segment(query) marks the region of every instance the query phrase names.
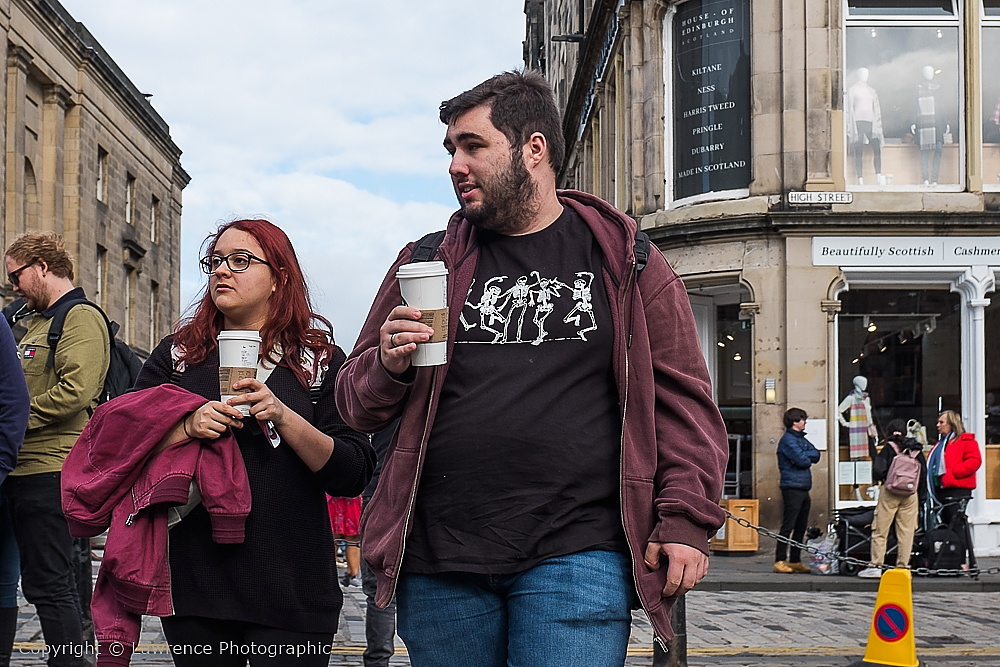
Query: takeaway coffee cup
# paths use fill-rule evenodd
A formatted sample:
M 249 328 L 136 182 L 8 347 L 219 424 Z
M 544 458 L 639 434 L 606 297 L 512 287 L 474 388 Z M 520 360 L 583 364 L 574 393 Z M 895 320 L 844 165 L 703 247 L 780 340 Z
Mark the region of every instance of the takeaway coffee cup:
M 401 265 L 396 274 L 405 304 L 421 311 L 421 322 L 433 328 L 434 333 L 428 342 L 417 344 L 417 348 L 410 359 L 413 366 L 431 366 L 444 364 L 447 360 L 448 312 L 447 303 L 447 279 L 448 271 L 443 262 L 437 261 L 417 262 Z
M 258 331 L 246 330 L 229 330 L 220 332 L 218 338 L 220 364 L 219 373 L 221 400 L 224 402 L 240 393 L 250 393 L 249 389 L 233 390 L 233 384 L 243 379 L 256 377 L 261 339 Z M 250 406 L 243 404 L 234 406 L 245 416 L 250 416 Z

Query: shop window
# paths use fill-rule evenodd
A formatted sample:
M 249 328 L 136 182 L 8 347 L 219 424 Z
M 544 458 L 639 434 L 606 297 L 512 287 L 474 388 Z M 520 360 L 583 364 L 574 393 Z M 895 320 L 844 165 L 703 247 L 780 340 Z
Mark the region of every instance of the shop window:
M 727 497 L 742 498 L 752 498 L 753 492 L 752 457 L 753 453 L 751 409 L 752 401 L 752 361 L 751 357 L 752 341 L 750 320 L 740 318 L 740 308 L 738 304 L 716 305 L 715 367 L 717 375 L 715 382 L 717 401 L 726 424 L 730 453 L 724 491 Z
M 1000 190 L 1000 81 L 995 75 L 996 69 L 1000 64 L 1000 0 L 984 0 L 984 15 L 982 21 L 982 71 L 981 86 L 982 93 L 983 181 L 984 190 Z
M 893 419 L 916 420 L 926 427 L 929 444 L 934 444 L 936 416 L 944 408 L 961 412 L 961 307 L 959 294 L 944 290 L 887 290 L 852 290 L 841 295 L 842 310 L 838 318 L 838 404 L 833 410 L 851 426 L 839 428 L 836 469 L 839 501 L 868 501 L 871 482 L 871 460 L 869 444 L 876 444 L 863 433 L 870 417 L 880 441 L 885 437 L 887 424 Z M 860 385 L 867 396 L 865 400 L 854 388 Z
M 895 2 L 884 0 L 849 0 L 848 5 L 849 15 L 856 16 L 955 16 L 955 9 L 952 0 L 909 0 L 905 2 Z
M 751 181 L 750 0 L 689 0 L 672 6 L 664 22 L 667 61 L 666 107 L 673 120 L 667 126 L 665 153 L 667 157 L 667 185 L 671 201 L 683 203 L 748 196 Z
M 958 191 L 964 182 L 963 110 L 961 78 L 959 13 L 952 0 L 911 0 L 904 2 L 848 0 L 845 30 L 845 68 L 844 112 L 847 150 L 846 179 L 852 189 L 899 189 L 932 188 Z
M 984 466 L 986 477 L 985 497 L 989 499 L 1000 499 L 1000 352 L 995 344 L 986 344 L 985 349 L 985 366 L 986 384 L 985 407 L 986 423 L 984 436 L 977 439 L 984 448 Z M 1000 340 L 1000 294 L 994 293 L 991 297 L 991 304 L 984 309 L 985 329 L 985 340 L 990 341 Z

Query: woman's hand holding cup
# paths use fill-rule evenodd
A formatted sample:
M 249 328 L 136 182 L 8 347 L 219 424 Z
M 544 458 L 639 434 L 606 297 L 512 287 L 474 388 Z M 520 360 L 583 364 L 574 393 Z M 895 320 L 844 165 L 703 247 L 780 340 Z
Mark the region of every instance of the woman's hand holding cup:
M 238 409 L 219 401 L 209 401 L 198 408 L 185 418 L 183 425 L 185 435 L 191 438 L 204 439 L 217 439 L 224 433 L 227 428 L 242 428 L 242 415 Z
M 230 398 L 226 402 L 230 407 L 240 405 L 249 405 L 250 416 L 262 421 L 269 421 L 276 426 L 283 422 L 286 408 L 282 402 L 276 398 L 270 388 L 262 382 L 254 378 L 247 378 L 237 382 L 232 386 L 239 391 L 248 389 L 248 393 L 242 393 Z

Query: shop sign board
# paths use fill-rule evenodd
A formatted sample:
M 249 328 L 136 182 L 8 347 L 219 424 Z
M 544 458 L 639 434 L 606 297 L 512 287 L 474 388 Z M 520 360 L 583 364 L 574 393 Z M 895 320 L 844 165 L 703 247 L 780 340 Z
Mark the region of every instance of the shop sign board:
M 792 205 L 837 204 L 849 204 L 853 202 L 853 193 L 840 191 L 798 191 L 787 193 L 787 204 Z
M 814 237 L 812 245 L 813 266 L 962 266 L 985 265 L 1000 266 L 1000 236 L 989 237 Z
M 750 0 L 691 0 L 678 5 L 672 28 L 673 56 L 672 96 L 673 104 L 674 198 L 679 200 L 712 192 L 723 192 L 748 188 L 751 179 L 750 120 Z

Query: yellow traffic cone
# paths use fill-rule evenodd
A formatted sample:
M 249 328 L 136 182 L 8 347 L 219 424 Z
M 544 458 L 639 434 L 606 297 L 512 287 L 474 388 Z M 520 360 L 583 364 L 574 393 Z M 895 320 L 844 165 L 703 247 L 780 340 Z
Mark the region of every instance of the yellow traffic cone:
M 900 667 L 919 667 L 919 662 L 916 655 L 912 600 L 912 578 L 909 569 L 897 568 L 886 571 L 881 578 L 864 659 L 866 664 Z

